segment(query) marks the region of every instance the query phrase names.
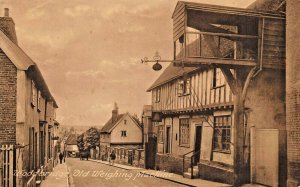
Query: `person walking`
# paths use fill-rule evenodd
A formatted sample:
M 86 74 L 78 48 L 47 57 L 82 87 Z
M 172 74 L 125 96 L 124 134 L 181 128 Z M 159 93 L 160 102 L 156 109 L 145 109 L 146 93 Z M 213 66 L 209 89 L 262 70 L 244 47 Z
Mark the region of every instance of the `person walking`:
M 110 165 L 114 165 L 114 160 L 116 159 L 116 155 L 114 150 L 113 149 L 110 155 Z
M 59 157 L 60 163 L 61 165 L 64 158 L 64 156 L 62 152 L 60 152 Z

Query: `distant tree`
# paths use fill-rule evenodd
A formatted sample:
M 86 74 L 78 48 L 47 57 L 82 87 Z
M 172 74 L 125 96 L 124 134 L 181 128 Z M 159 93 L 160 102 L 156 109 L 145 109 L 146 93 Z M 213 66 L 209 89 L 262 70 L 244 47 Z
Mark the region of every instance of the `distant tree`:
M 79 151 L 87 150 L 86 149 L 84 145 L 84 143 L 83 136 L 84 138 L 84 133 L 83 133 L 77 137 L 77 144 Z
M 95 146 L 99 146 L 99 141 L 100 135 L 98 131 L 95 127 L 92 127 L 77 137 L 77 144 L 80 151 L 92 149 L 97 147 Z

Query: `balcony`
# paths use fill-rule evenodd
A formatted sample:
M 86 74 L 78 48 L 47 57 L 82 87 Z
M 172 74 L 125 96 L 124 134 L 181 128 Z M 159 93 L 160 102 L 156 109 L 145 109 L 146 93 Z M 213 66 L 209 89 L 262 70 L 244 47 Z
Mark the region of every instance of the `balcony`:
M 185 37 L 186 41 L 180 42 L 181 38 L 177 40 L 175 46 L 175 61 L 181 61 L 198 62 L 196 61 L 207 63 L 211 61 L 222 60 L 224 64 L 231 63 L 229 64 L 234 64 L 235 62 L 242 63 L 245 65 L 255 65 L 256 60 L 257 62 L 258 51 L 257 47 L 252 47 L 258 45 L 258 36 L 251 36 L 234 34 L 216 33 L 203 32 L 197 31 L 191 32 L 185 32 Z
M 273 67 L 277 68 L 284 65 L 285 59 L 285 44 L 284 40 L 285 26 L 285 19 L 283 15 L 272 13 L 260 12 L 244 9 L 194 3 L 184 2 L 178 2 L 173 15 L 173 30 L 174 52 L 174 64 L 180 66 L 219 65 L 226 65 L 230 68 L 234 68 L 234 66 L 256 66 L 263 63 L 265 67 Z

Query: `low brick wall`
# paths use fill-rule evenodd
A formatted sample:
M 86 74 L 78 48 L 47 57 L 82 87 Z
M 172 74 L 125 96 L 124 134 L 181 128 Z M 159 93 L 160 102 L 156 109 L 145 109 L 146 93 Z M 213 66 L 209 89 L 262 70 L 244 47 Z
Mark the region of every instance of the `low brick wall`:
M 231 184 L 232 186 L 234 177 L 233 168 L 229 166 L 223 166 L 217 163 L 209 162 L 201 162 L 198 164 L 200 177 L 202 179 L 204 179 L 219 182 L 230 184 Z
M 183 158 L 178 156 L 168 155 L 157 154 L 156 157 L 156 169 L 159 170 L 174 173 L 182 175 L 183 169 Z M 185 158 L 185 171 L 187 171 L 190 165 L 190 160 L 189 158 Z

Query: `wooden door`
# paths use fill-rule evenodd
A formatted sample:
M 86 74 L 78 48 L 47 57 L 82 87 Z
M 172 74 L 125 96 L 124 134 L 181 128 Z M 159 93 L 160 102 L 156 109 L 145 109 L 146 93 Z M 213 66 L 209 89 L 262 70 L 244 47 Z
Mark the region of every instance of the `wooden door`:
M 195 142 L 194 151 L 195 149 L 194 153 L 195 155 L 194 162 L 197 163 L 198 163 L 200 159 L 200 151 L 201 147 L 202 133 L 202 126 L 198 125 L 197 125 L 195 131 Z
M 251 131 L 251 167 L 251 174 L 252 182 L 255 183 L 274 187 L 278 186 L 279 161 L 279 131 L 276 129 L 257 129 Z
M 166 127 L 166 153 L 171 153 L 171 127 Z

